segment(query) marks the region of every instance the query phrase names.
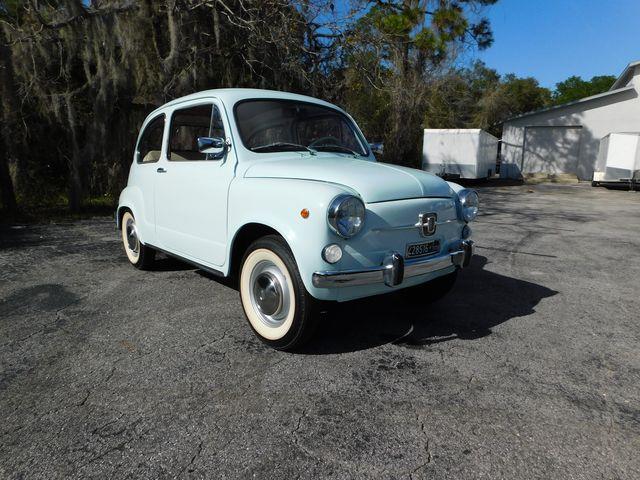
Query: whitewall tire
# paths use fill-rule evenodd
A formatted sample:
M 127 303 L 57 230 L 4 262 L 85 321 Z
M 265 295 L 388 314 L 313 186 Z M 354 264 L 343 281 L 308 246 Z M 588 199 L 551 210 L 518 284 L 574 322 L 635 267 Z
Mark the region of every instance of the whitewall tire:
M 137 268 L 146 269 L 150 267 L 155 257 L 155 251 L 151 248 L 144 245 L 140 240 L 135 219 L 131 212 L 127 211 L 123 215 L 121 221 L 121 233 L 124 250 L 130 263 Z
M 292 350 L 306 342 L 315 328 L 315 301 L 306 291 L 293 256 L 285 241 L 280 236 L 270 235 L 257 240 L 248 249 L 241 264 L 239 287 L 241 300 L 245 315 L 251 328 L 262 341 L 274 348 L 282 350 Z

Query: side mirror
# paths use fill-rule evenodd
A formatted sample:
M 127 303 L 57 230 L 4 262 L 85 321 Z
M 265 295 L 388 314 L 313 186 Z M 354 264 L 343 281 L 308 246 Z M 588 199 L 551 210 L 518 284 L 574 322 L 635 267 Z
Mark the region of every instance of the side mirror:
M 224 156 L 227 151 L 228 147 L 225 138 L 215 137 L 198 137 L 197 140 L 198 150 L 200 153 L 204 153 L 211 156 L 208 158 L 216 160 L 220 159 Z
M 383 155 L 384 144 L 381 142 L 373 142 L 368 144 L 372 152 L 377 155 Z

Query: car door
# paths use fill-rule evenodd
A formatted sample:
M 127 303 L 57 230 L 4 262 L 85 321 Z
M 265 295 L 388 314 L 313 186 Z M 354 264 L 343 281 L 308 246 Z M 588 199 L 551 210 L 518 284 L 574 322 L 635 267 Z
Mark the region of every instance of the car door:
M 156 170 L 163 155 L 163 142 L 166 120 L 165 114 L 161 113 L 150 119 L 143 127 L 136 147 L 134 159 L 135 164 L 130 173 L 129 184 L 137 186 L 141 193 L 141 202 L 137 207 L 134 213 L 140 237 L 145 241 L 152 244 L 156 242 L 155 221 L 155 193 Z
M 230 144 L 230 132 L 223 106 L 217 99 L 201 99 L 176 106 L 170 115 L 166 152 L 157 169 L 155 195 L 156 217 L 156 232 L 161 248 L 207 265 L 221 266 L 225 263 L 227 240 L 227 197 L 229 186 L 234 174 L 236 160 L 234 149 L 229 147 L 221 158 L 217 159 L 211 154 L 199 153 L 197 137 L 222 137 Z

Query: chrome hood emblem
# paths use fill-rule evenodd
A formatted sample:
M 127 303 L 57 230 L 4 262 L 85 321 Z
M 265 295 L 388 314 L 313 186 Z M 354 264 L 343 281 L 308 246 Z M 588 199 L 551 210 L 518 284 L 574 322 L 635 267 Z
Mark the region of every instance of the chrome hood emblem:
M 418 227 L 422 236 L 429 236 L 433 235 L 436 231 L 437 225 L 437 213 L 422 213 L 418 215 L 418 222 L 414 225 Z

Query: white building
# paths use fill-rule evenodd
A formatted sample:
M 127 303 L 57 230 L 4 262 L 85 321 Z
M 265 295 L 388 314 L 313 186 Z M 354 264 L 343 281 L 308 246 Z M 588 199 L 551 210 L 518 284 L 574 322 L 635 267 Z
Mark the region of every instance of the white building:
M 640 98 L 637 93 L 640 88 L 640 60 L 628 65 L 609 91 L 569 103 L 521 115 L 505 121 L 503 127 L 501 154 L 501 162 L 515 165 L 522 174 L 535 173 L 557 174 L 562 173 L 575 174 L 580 180 L 591 180 L 593 175 L 601 139 L 612 132 L 631 132 L 640 131 Z

